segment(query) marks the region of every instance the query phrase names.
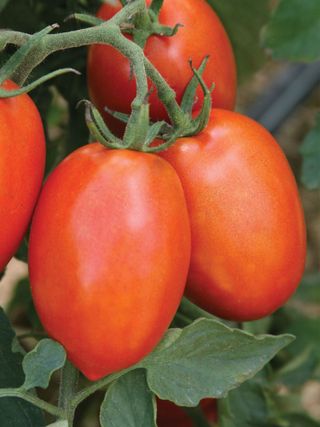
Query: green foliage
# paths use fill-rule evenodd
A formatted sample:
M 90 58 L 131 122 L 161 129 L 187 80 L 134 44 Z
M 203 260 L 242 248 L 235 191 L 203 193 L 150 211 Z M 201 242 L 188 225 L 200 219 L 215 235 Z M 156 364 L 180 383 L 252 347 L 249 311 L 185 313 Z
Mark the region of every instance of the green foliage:
M 180 406 L 196 406 L 200 400 L 206 397 L 222 398 L 231 390 L 255 375 L 279 351 L 293 340 L 293 336 L 285 335 L 277 337 L 267 336 L 257 337 L 237 329 L 232 329 L 217 321 L 201 318 L 182 330 L 173 330 L 158 348 L 145 359 L 141 365 L 147 369 L 147 381 L 150 388 L 161 399 L 173 401 Z
M 254 379 L 243 384 L 235 390 L 231 391 L 226 399 L 222 399 L 219 403 L 219 422 L 220 427 L 270 427 L 270 409 L 268 403 L 268 399 L 267 392 L 264 387 L 266 384 L 266 379 L 259 376 L 259 379 Z
M 20 387 L 24 379 L 24 374 L 22 368 L 22 356 L 20 352 L 12 352 L 12 343 L 15 336 L 9 322 L 1 308 L 0 310 L 0 388 Z M 43 427 L 44 423 L 42 412 L 34 406 L 19 399 L 9 397 L 11 398 L 0 398 L 0 425 L 4 427 Z
M 266 24 L 270 15 L 269 0 L 240 0 L 230 0 L 226 1 L 216 0 L 207 0 L 220 17 L 227 31 L 232 43 L 234 50 L 237 64 L 239 81 L 242 81 L 262 66 L 266 58 L 264 53 L 260 45 L 260 33 L 262 26 Z
M 275 10 L 263 34 L 263 45 L 271 50 L 274 59 L 285 59 L 295 61 L 314 61 L 320 58 L 320 4 L 319 0 L 280 0 L 278 6 Z
M 305 139 L 301 148 L 301 153 L 303 157 L 302 174 L 301 181 L 308 189 L 312 190 L 320 188 L 320 126 L 320 113 L 317 117 L 316 124 L 315 128 L 310 131 L 307 135 Z
M 147 385 L 144 370 L 134 370 L 123 376 L 110 386 L 106 394 L 105 399 L 101 407 L 100 417 L 101 427 L 107 427 L 111 426 L 116 427 L 156 427 L 155 412 L 155 400 Z
M 58 343 L 50 339 L 44 339 L 39 342 L 35 348 L 24 357 L 23 362 L 23 368 L 25 375 L 25 381 L 22 387 L 27 390 L 37 387 L 47 388 L 51 377 L 54 372 L 59 369 L 62 368 L 66 360 L 66 354 L 63 347 Z

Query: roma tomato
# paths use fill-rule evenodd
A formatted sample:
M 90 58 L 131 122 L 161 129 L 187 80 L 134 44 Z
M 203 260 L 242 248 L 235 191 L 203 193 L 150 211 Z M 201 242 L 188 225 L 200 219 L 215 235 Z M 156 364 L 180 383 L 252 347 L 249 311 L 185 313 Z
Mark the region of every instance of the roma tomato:
M 125 150 L 108 150 L 97 142 L 78 149 L 64 160 L 49 177 L 40 196 L 31 227 L 29 259 L 31 286 L 35 305 L 41 320 L 49 335 L 64 345 L 72 362 L 91 380 L 95 380 L 115 371 L 123 369 L 137 362 L 151 351 L 161 338 L 175 314 L 184 290 L 190 258 L 190 228 L 186 204 L 180 180 L 172 167 L 158 156 Z
M 183 184 L 191 221 L 192 247 L 191 264 L 186 293 L 191 300 L 208 311 L 220 317 L 237 321 L 254 320 L 268 315 L 284 304 L 295 290 L 303 273 L 306 248 L 304 218 L 295 180 L 285 157 L 275 140 L 261 125 L 242 115 L 233 112 L 215 109 L 212 113 L 208 127 L 196 137 L 183 138 L 161 155 L 174 166 Z
M 164 0 L 160 13 L 159 19 L 162 24 L 172 27 L 178 23 L 183 25 L 173 37 L 150 36 L 144 49 L 145 54 L 176 92 L 179 102 L 192 75 L 188 61 L 192 59 L 194 66 L 199 66 L 206 54 L 210 57 L 204 73 L 204 79 L 209 87 L 214 81 L 216 85 L 213 95 L 213 105 L 220 108 L 233 109 L 236 95 L 236 68 L 233 52 L 227 35 L 219 19 L 212 9 L 205 0 Z M 95 45 L 90 47 L 88 62 L 88 80 L 89 90 L 92 100 L 102 113 L 106 105 L 112 110 L 130 113 L 132 101 L 136 92 L 135 79 L 131 77 L 129 62 L 125 57 L 112 47 L 104 45 Z M 158 98 L 155 90 L 150 95 L 151 113 L 151 119 L 156 120 L 166 119 L 167 115 L 163 106 Z M 101 7 L 97 16 L 106 20 L 111 18 L 122 7 L 119 0 L 105 2 Z M 104 117 L 109 126 L 116 130 L 121 124 L 105 113 Z M 202 91 L 198 90 L 198 100 L 195 105 L 195 111 L 200 108 L 203 97 Z
M 157 423 L 158 427 L 192 427 L 195 425 L 190 417 L 181 407 L 177 406 L 171 402 L 163 400 L 157 399 Z M 217 421 L 217 403 L 215 399 L 203 399 L 200 404 L 206 418 L 210 423 Z
M 0 99 L 0 220 L 1 224 L 0 241 L 0 271 L 2 271 L 10 259 L 16 252 L 29 223 L 40 189 L 43 177 L 45 161 L 45 138 L 41 120 L 38 110 L 30 97 L 25 94 L 12 98 Z M 7 90 L 14 90 L 19 86 L 8 80 L 1 86 Z

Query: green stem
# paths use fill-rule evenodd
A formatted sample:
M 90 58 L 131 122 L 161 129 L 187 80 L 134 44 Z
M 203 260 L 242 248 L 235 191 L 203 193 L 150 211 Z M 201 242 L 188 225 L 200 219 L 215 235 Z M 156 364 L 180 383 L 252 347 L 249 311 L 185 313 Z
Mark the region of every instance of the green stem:
M 174 90 L 168 85 L 166 81 L 160 73 L 146 57 L 144 57 L 144 64 L 147 74 L 156 86 L 158 95 L 161 100 L 165 106 L 168 113 L 170 119 L 173 125 L 177 129 L 181 129 L 185 127 L 189 124 L 190 119 L 188 115 L 184 114 L 178 103 L 176 99 L 176 94 Z
M 61 372 L 61 379 L 59 393 L 59 407 L 66 411 L 67 415 L 68 425 L 72 427 L 76 408 L 76 406 L 71 405 L 72 400 L 76 393 L 78 385 L 79 375 L 79 371 L 67 360 L 65 365 Z
M 61 50 L 96 44 L 108 44 L 119 50 L 120 52 L 131 60 L 135 73 L 137 81 L 137 92 L 139 101 L 143 102 L 148 92 L 146 76 L 146 72 L 157 88 L 159 98 L 164 104 L 167 110 L 172 123 L 177 128 L 182 128 L 189 122 L 189 118 L 184 113 L 177 103 L 175 91 L 169 86 L 165 80 L 157 70 L 144 55 L 142 49 L 122 35 L 119 26 L 135 14 L 142 13 L 145 11 L 145 0 L 136 0 L 123 8 L 111 19 L 95 27 L 88 28 L 57 34 L 52 34 L 44 36 L 34 47 L 29 54 L 25 56 L 14 74 L 13 78 L 18 84 L 22 85 L 34 68 L 44 61 L 50 55 Z M 0 31 L 0 48 L 3 43 L 14 43 L 20 46 L 32 36 L 22 33 L 6 31 Z
M 67 409 L 70 402 L 76 393 L 79 377 L 79 371 L 67 360 L 61 372 L 61 377 L 59 393 L 59 408 Z
M 0 397 L 12 397 L 19 398 L 28 402 L 36 406 L 50 414 L 56 417 L 61 418 L 65 418 L 65 412 L 61 409 L 44 401 L 22 389 L 12 389 L 0 389 Z
M 23 33 L 15 31 L 7 30 L 0 30 L 0 53 L 7 45 L 12 44 L 16 46 L 20 46 L 27 42 L 28 40 L 31 36 L 28 34 Z

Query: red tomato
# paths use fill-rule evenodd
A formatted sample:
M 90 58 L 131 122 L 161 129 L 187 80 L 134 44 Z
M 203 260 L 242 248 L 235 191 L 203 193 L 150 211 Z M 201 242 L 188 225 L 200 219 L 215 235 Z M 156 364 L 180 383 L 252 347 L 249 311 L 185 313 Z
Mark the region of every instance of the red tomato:
M 50 176 L 43 189 L 35 213 L 31 229 L 29 259 L 30 275 L 33 297 L 40 318 L 49 335 L 64 345 L 72 362 L 91 380 L 95 380 L 115 371 L 123 369 L 137 362 L 151 351 L 160 340 L 176 312 L 184 290 L 190 258 L 190 229 L 186 204 L 180 181 L 172 167 L 158 156 L 127 150 L 108 150 L 96 143 L 82 147 L 66 158 Z
M 216 87 L 213 93 L 213 105 L 220 108 L 233 109 L 236 95 L 236 68 L 232 49 L 227 35 L 219 19 L 212 9 L 205 0 L 164 0 L 159 19 L 162 24 L 173 27 L 177 22 L 183 25 L 173 37 L 152 36 L 148 39 L 144 50 L 145 54 L 176 92 L 179 102 L 192 75 L 188 61 L 192 59 L 194 66 L 198 67 L 206 54 L 210 57 L 204 73 L 204 79 L 209 87 L 214 81 Z M 94 45 L 89 49 L 88 68 L 88 81 L 91 98 L 102 113 L 106 105 L 112 110 L 130 113 L 132 101 L 136 92 L 135 79 L 130 77 L 130 68 L 128 60 L 112 47 L 104 45 Z M 162 120 L 168 117 L 154 90 L 150 97 L 151 115 L 152 120 Z M 106 20 L 111 18 L 121 7 L 120 0 L 104 3 L 98 11 L 98 17 Z M 114 130 L 119 128 L 119 122 L 111 118 L 108 114 L 104 114 L 105 119 L 109 125 Z M 203 94 L 199 88 L 195 111 L 200 108 L 203 98 Z
M 41 119 L 38 111 L 32 100 L 28 95 L 24 94 L 13 98 L 0 99 L 0 220 L 1 224 L 0 243 L 0 271 L 2 271 L 10 259 L 16 252 L 25 233 L 36 202 L 43 178 L 45 159 L 45 139 Z M 11 81 L 5 81 L 1 87 L 11 91 L 19 87 Z
M 180 407 L 176 405 L 169 401 L 157 399 L 157 423 L 158 427 L 194 427 L 191 417 Z M 201 401 L 201 407 L 206 417 L 207 421 L 212 423 L 217 421 L 217 403 L 215 399 L 205 399 Z
M 261 125 L 242 115 L 225 110 L 213 110 L 208 127 L 197 136 L 182 139 L 161 155 L 176 168 L 184 188 L 191 221 L 192 249 L 191 262 L 186 295 L 194 302 L 211 313 L 223 318 L 241 321 L 257 319 L 270 314 L 286 302 L 296 288 L 303 273 L 306 249 L 305 224 L 296 184 L 286 158 L 272 136 Z

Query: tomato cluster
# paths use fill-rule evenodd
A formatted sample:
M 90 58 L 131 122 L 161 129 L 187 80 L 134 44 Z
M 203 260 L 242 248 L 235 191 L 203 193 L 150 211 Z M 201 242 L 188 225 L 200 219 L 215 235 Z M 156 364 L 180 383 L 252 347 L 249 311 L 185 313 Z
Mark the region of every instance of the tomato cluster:
M 80 148 L 65 159 L 49 177 L 41 193 L 33 218 L 30 237 L 29 264 L 33 298 L 40 317 L 49 334 L 64 345 L 70 359 L 89 379 L 94 380 L 138 362 L 157 345 L 173 318 L 184 293 L 199 306 L 219 317 L 239 321 L 258 319 L 271 313 L 283 304 L 295 290 L 303 272 L 306 248 L 304 218 L 296 184 L 288 163 L 273 137 L 259 124 L 233 111 L 236 89 L 236 72 L 231 45 L 219 19 L 204 0 L 165 0 L 159 18 L 164 25 L 183 25 L 174 37 L 150 36 L 144 49 L 146 55 L 175 90 L 180 101 L 192 74 L 187 62 L 191 58 L 197 66 L 207 54 L 211 55 L 203 76 L 207 85 L 215 81 L 214 105 L 207 128 L 197 135 L 181 138 L 170 148 L 158 155 L 129 150 L 110 150 L 95 142 Z M 43 174 L 44 154 L 43 132 L 38 112 L 28 96 L 24 95 L 7 101 L 0 100 L 0 134 L 3 165 L 1 175 L 10 185 L 2 186 L 2 224 L 7 224 L 0 238 L 11 243 L 1 245 L 0 266 L 4 266 L 15 251 L 25 231 L 36 201 Z M 91 96 L 103 113 L 105 107 L 128 113 L 135 91 L 128 61 L 111 47 L 96 45 L 89 48 L 88 77 Z M 156 120 L 168 118 L 154 91 L 150 96 L 151 118 Z M 109 18 L 120 9 L 120 2 L 107 2 L 101 8 L 97 16 Z M 199 110 L 202 97 L 199 93 L 193 112 Z M 193 12 L 197 8 L 197 26 L 195 32 Z M 11 124 L 17 115 L 22 118 L 19 124 Z M 13 140 L 8 154 L 8 139 Z M 32 165 L 36 163 L 41 166 L 36 171 Z

